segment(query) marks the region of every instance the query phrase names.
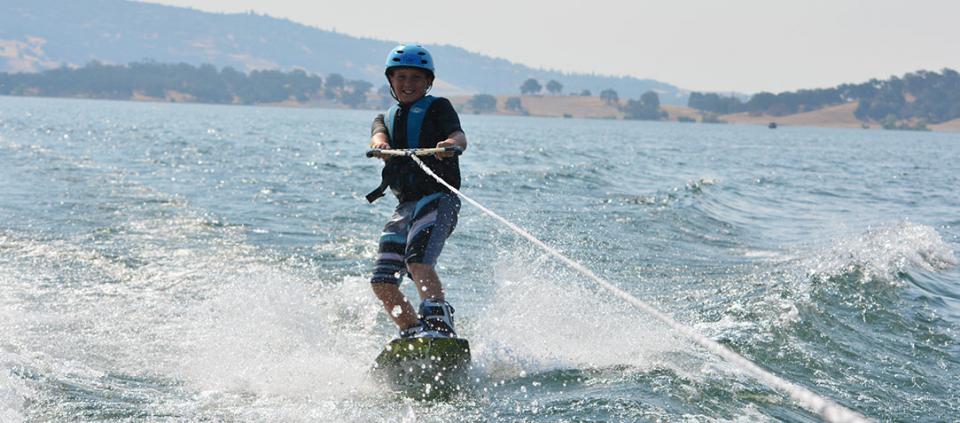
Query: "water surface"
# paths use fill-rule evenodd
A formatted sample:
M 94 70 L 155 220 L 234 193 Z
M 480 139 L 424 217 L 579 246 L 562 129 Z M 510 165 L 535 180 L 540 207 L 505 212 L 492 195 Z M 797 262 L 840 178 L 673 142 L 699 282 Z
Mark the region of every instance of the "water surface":
M 373 358 L 395 332 L 369 290 L 368 279 L 379 232 L 396 202 L 390 196 L 370 206 L 362 197 L 379 183 L 379 161 L 363 158 L 371 111 L 315 110 L 0 97 L 0 421 L 730 421 L 818 421 L 818 417 L 604 292 L 467 204 L 439 263 L 461 334 L 471 340 L 475 362 L 473 392 L 451 402 L 421 403 L 392 396 L 368 377 Z M 942 421 L 956 419 L 960 403 L 960 290 L 956 251 L 960 242 L 960 137 L 954 134 L 531 118 L 463 115 L 470 148 L 462 159 L 465 192 L 632 294 L 783 377 L 881 421 Z

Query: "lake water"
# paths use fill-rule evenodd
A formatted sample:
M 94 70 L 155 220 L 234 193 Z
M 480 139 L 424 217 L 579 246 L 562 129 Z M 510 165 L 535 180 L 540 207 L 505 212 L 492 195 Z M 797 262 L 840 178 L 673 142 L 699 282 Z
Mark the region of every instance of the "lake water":
M 0 97 L 0 421 L 241 421 L 245 422 L 388 421 L 819 421 L 819 417 L 594 285 L 466 203 L 439 265 L 461 334 L 471 341 L 475 365 L 471 392 L 452 401 L 423 403 L 390 395 L 368 375 L 373 358 L 396 331 L 370 292 L 368 280 L 379 232 L 396 203 L 391 195 L 370 206 L 362 197 L 379 183 L 379 161 L 363 157 L 373 112 L 165 104 Z M 784 378 L 875 419 L 887 421 L 950 421 L 960 418 L 960 271 L 960 134 L 931 133 L 506 117 L 463 115 L 470 147 L 462 159 L 464 193 L 508 218 L 624 290 Z

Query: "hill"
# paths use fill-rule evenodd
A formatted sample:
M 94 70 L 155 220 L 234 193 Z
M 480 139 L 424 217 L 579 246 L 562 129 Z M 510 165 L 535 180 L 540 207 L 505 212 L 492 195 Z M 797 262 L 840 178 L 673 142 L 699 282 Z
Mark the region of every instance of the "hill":
M 728 116 L 732 119 L 748 120 L 760 116 L 773 116 L 802 123 L 809 121 L 821 121 L 825 118 L 839 123 L 841 119 L 848 126 L 854 126 L 858 121 L 861 126 L 879 125 L 886 129 L 911 130 L 928 130 L 930 125 L 940 125 L 960 118 L 960 73 L 946 67 L 940 72 L 921 70 L 908 73 L 901 77 L 893 76 L 885 80 L 872 79 L 866 82 L 853 84 L 849 83 L 830 88 L 808 89 L 775 94 L 767 92 L 756 93 L 745 102 L 736 97 L 724 97 L 714 93 L 692 92 L 687 105 L 703 112 Z
M 109 64 L 121 64 L 149 60 L 165 63 L 211 64 L 218 67 L 229 66 L 243 72 L 267 69 L 287 71 L 298 68 L 319 75 L 339 74 L 349 79 L 366 80 L 378 86 L 383 84 L 382 67 L 386 52 L 399 42 L 353 37 L 259 14 L 223 14 L 202 12 L 190 9 L 120 0 L 0 0 L 0 72 L 35 72 L 64 65 L 76 67 L 94 60 Z M 477 93 L 505 94 L 516 93 L 527 78 L 535 78 L 544 83 L 552 79 L 559 81 L 570 91 L 615 89 L 622 98 L 635 98 L 647 91 L 656 91 L 665 104 L 685 104 L 687 93 L 672 85 L 648 79 L 566 73 L 533 68 L 447 45 L 430 46 L 438 61 L 439 70 L 435 93 L 445 95 L 465 95 Z M 335 5 L 329 11 L 335 14 Z
M 960 117 L 940 124 L 930 125 L 930 128 L 935 131 L 946 132 L 960 132 Z
M 817 110 L 781 116 L 774 116 L 766 114 L 744 112 L 722 116 L 723 119 L 730 123 L 767 125 L 771 122 L 775 122 L 779 125 L 796 126 L 809 126 L 855 128 L 861 128 L 864 123 L 853 115 L 858 106 L 857 101 L 844 104 L 826 107 Z
M 497 96 L 497 104 L 496 111 L 486 111 L 482 113 L 490 113 L 512 115 L 525 115 L 545 117 L 564 117 L 610 119 L 621 119 L 624 113 L 615 106 L 604 102 L 597 96 L 570 96 L 548 95 L 524 95 L 522 96 Z M 470 108 L 471 96 L 455 96 L 450 98 L 451 102 L 455 107 L 468 113 L 480 113 Z M 507 105 L 508 98 L 519 98 L 521 103 L 521 110 L 511 110 Z
M 854 128 L 883 129 L 883 122 L 863 121 L 857 118 L 854 113 L 859 106 L 858 101 L 845 104 L 830 106 L 807 112 L 776 116 L 764 113 L 754 113 L 744 112 L 717 116 L 718 119 L 725 123 L 736 124 L 759 125 L 766 126 L 773 122 L 780 126 L 801 126 L 839 128 Z M 669 106 L 664 106 L 664 110 L 670 112 L 670 120 L 675 120 L 679 116 L 685 116 L 700 122 L 703 118 L 704 112 L 689 107 Z M 927 125 L 927 129 L 939 132 L 960 132 L 960 118 L 937 124 Z

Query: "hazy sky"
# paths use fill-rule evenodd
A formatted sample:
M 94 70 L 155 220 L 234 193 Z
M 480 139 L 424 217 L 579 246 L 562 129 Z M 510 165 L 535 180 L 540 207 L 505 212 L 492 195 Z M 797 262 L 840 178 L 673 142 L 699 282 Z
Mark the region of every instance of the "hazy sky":
M 152 2 L 217 12 L 242 12 L 251 10 L 346 34 L 386 40 L 450 45 L 536 67 L 579 72 L 652 78 L 691 90 L 755 92 L 824 87 L 887 77 L 920 69 L 937 70 L 947 67 L 960 70 L 960 0 L 781 0 L 623 0 L 555 1 L 493 0 L 320 1 L 290 0 L 148 0 Z

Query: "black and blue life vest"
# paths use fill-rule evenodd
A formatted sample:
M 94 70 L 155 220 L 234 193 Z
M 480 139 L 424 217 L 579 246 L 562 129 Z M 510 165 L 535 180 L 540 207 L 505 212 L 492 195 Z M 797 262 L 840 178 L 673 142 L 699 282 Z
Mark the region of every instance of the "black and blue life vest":
M 394 145 L 395 136 L 394 135 L 394 126 L 397 114 L 401 109 L 399 104 L 393 105 L 388 111 L 385 118 L 385 124 L 388 132 L 388 136 L 392 148 L 420 148 L 420 135 L 426 113 L 432 103 L 436 98 L 428 95 L 417 101 L 407 109 L 408 113 L 406 117 L 406 136 L 407 146 L 402 146 Z M 424 146 L 428 148 L 434 146 Z
M 425 148 L 434 147 L 436 143 L 446 138 L 450 134 L 439 134 L 436 128 L 425 134 L 424 127 L 428 112 L 436 97 L 426 95 L 408 107 L 403 107 L 398 104 L 391 107 L 385 117 L 385 123 L 391 148 Z M 381 185 L 365 197 L 370 203 L 383 196 L 388 186 L 401 202 L 415 200 L 435 192 L 448 190 L 427 174 L 409 157 L 395 157 L 386 161 L 381 176 Z M 431 156 L 422 156 L 421 160 L 439 176 L 455 187 L 459 187 L 459 165 L 456 157 L 447 158 L 441 161 Z M 405 137 L 397 136 L 396 131 L 399 127 L 404 133 Z M 400 119 L 404 119 L 400 125 Z M 406 143 L 401 142 L 405 138 Z

